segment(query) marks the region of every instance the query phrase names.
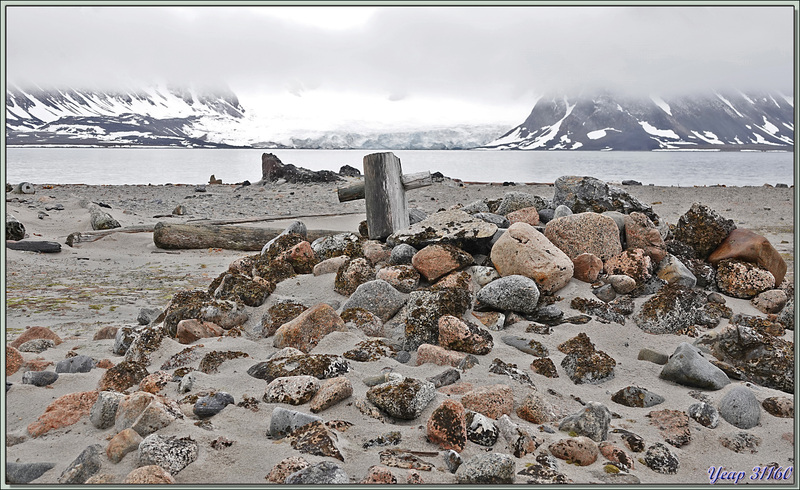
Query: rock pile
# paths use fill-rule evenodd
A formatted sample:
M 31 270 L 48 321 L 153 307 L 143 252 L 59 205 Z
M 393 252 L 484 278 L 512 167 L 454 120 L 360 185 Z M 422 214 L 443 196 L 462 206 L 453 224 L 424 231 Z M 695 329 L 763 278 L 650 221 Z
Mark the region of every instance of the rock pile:
M 401 437 L 382 436 L 361 445 L 347 441 L 348 429 L 360 421 L 325 420 L 326 411 L 348 400 L 365 418 L 400 424 L 421 419 L 425 441 L 441 450 L 454 483 L 568 483 L 555 458 L 581 466 L 596 466 L 634 478 L 634 457 L 608 440 L 615 433 L 649 470 L 666 476 L 680 470 L 680 460 L 669 446 L 680 448 L 691 444 L 690 419 L 712 429 L 721 419 L 744 431 L 756 425 L 761 417 L 794 412 L 787 399 L 765 401 L 766 416 L 751 389 L 736 385 L 715 405 L 703 402 L 677 410 L 650 411 L 647 415 L 663 436 L 662 441 L 648 441 L 611 423 L 617 416 L 608 405 L 644 409 L 663 403 L 665 398 L 645 388 L 652 380 L 645 377 L 611 395 L 598 391 L 606 403 L 576 400 L 582 407 L 544 390 L 544 381 L 562 372 L 575 384 L 604 384 L 613 378 L 619 361 L 596 347 L 601 331 L 582 332 L 557 346 L 564 359 L 555 364 L 547 347 L 530 336 L 492 334 L 522 321 L 528 334 L 545 335 L 562 323 L 635 323 L 645 335 L 673 334 L 699 338 L 695 345 L 679 343 L 661 371 L 660 378 L 695 389 L 722 390 L 734 379 L 794 393 L 793 343 L 781 338 L 793 317 L 781 314 L 788 301 L 782 283 L 787 265 L 767 240 L 696 203 L 672 226 L 626 192 L 589 177 L 559 177 L 552 201 L 520 192 L 435 213 L 377 243 L 350 232 L 308 243 L 302 227 L 293 227 L 258 254 L 238 259 L 206 288 L 177 293 L 159 316 L 144 326 L 119 328 L 113 352 L 125 358 L 104 374 L 97 391 L 57 398 L 27 433 L 34 438 L 88 415 L 95 428 L 110 431 L 106 447 L 90 446 L 62 476 L 63 483 L 84 483 L 98 473 L 103 453 L 114 463 L 133 456 L 139 469 L 127 477 L 131 481 L 175 481 L 207 449 L 191 437 L 177 437 L 185 423 L 212 428 L 229 410 L 270 407 L 269 438 L 286 441 L 295 453 L 264 473 L 274 483 L 419 482 L 433 466 L 430 453 L 394 447 Z M 262 307 L 281 281 L 335 273 L 334 288 L 344 299 L 336 304 L 286 301 Z M 223 363 L 237 363 L 250 377 L 264 381 L 263 398 L 237 400 L 222 389 L 205 391 L 192 387 L 198 376 L 205 387 Z M 404 374 L 402 369 L 363 379 L 366 396 L 353 398 L 360 365 L 384 359 L 446 371 L 426 379 Z M 217 351 L 202 346 L 219 337 L 242 337 L 280 349 L 261 361 L 241 351 Z M 555 305 L 558 293 L 575 280 L 590 283 L 596 298 L 575 298 L 570 304 L 585 315 L 569 316 Z M 8 360 L 25 352 L 62 341 L 49 332 L 29 330 L 7 348 Z M 309 176 L 265 153 L 264 180 L 311 181 Z M 354 457 L 354 445 L 380 455 L 380 462 L 363 475 L 347 474 L 341 465 Z M 341 355 L 316 352 L 327 338 L 354 333 L 368 338 Z M 749 299 L 770 317 L 732 318 L 724 296 Z M 495 354 L 500 346 L 532 356 L 530 368 L 505 362 Z M 475 386 L 459 377 L 479 365 L 490 373 L 494 384 Z M 91 360 L 75 356 L 54 372 L 82 373 L 96 368 Z M 16 481 L 36 479 L 44 467 L 21 468 L 17 462 L 9 470 Z M 25 381 L 40 387 L 58 380 L 58 375 L 30 373 Z M 461 458 L 474 444 L 491 453 Z M 719 333 L 704 334 L 725 319 L 731 323 Z M 300 454 L 337 460 L 310 464 Z M 536 465 L 517 461 L 527 455 L 537 460 Z M 659 357 L 653 352 L 639 356 L 645 362 Z M 388 468 L 408 470 L 401 476 Z

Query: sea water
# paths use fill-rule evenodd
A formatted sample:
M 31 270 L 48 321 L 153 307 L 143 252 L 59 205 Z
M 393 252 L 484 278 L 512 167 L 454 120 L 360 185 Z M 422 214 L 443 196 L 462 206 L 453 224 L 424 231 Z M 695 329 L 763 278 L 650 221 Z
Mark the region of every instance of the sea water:
M 392 150 L 401 160 L 403 173 L 429 171 L 465 181 L 488 182 L 527 182 L 552 183 L 561 175 L 592 176 L 608 182 L 630 180 L 661 186 L 756 186 L 794 183 L 795 158 L 793 152 L 634 152 L 423 150 Z M 261 178 L 261 155 L 266 152 L 273 153 L 284 163 L 315 170 L 339 170 L 344 164 L 363 170 L 363 156 L 383 150 L 162 149 L 145 148 L 7 148 L 4 157 L 7 183 L 115 185 L 132 184 L 206 184 L 212 174 L 225 183 L 256 182 Z

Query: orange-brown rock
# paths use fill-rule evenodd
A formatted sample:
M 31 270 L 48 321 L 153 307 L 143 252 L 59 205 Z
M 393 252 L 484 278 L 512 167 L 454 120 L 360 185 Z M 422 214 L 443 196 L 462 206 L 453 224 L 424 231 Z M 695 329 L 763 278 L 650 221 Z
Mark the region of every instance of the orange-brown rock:
M 424 248 L 415 254 L 412 258 L 412 266 L 427 280 L 431 282 L 449 273 L 473 263 L 473 257 L 469 254 L 458 248 L 451 245 L 443 244 L 432 244 Z
M 6 377 L 14 374 L 21 368 L 24 363 L 24 359 L 20 352 L 15 348 L 7 344 L 6 349 Z
M 583 282 L 592 283 L 596 281 L 603 268 L 603 263 L 601 259 L 592 253 L 583 253 L 572 259 L 574 268 L 573 277 Z
M 46 339 L 53 340 L 57 346 L 62 343 L 62 339 L 48 328 L 44 327 L 32 326 L 34 327 L 29 327 L 16 339 L 8 344 L 6 344 L 17 349 L 24 343 L 30 340 L 37 339 Z
M 217 337 L 222 336 L 224 332 L 222 328 L 212 322 L 208 322 L 195 319 L 186 319 L 179 322 L 177 326 L 176 339 L 182 344 L 190 344 L 202 338 Z
M 175 482 L 174 478 L 164 469 L 157 465 L 147 465 L 135 469 L 127 475 L 123 483 L 126 484 L 174 484 Z
M 125 455 L 137 449 L 143 438 L 134 430 L 130 428 L 127 428 L 116 434 L 109 442 L 109 444 L 106 449 L 106 454 L 113 463 L 118 463 L 123 459 Z
M 463 395 L 461 403 L 466 409 L 481 413 L 486 416 L 495 420 L 505 414 L 511 414 L 513 411 L 513 391 L 511 387 L 501 384 L 491 385 L 481 386 Z
M 645 214 L 638 212 L 633 212 L 624 217 L 625 224 L 626 244 L 626 248 L 640 248 L 651 258 L 652 262 L 656 264 L 666 257 L 667 254 L 666 245 L 660 233 L 653 223 Z
M 101 340 L 114 339 L 118 331 L 119 327 L 111 326 L 105 326 L 96 332 L 93 337 L 93 340 Z
M 41 416 L 34 422 L 28 425 L 27 429 L 29 434 L 35 438 L 40 436 L 53 429 L 56 429 L 74 424 L 84 416 L 88 416 L 92 407 L 97 400 L 99 394 L 96 390 L 89 392 L 81 392 L 68 394 L 58 398 L 49 405 Z
M 448 366 L 457 367 L 466 356 L 468 354 L 446 349 L 442 347 L 430 344 L 421 344 L 417 349 L 417 355 L 416 362 L 417 366 L 429 363 L 441 366 Z
M 148 375 L 139 383 L 139 390 L 153 394 L 157 394 L 165 388 L 172 379 L 172 375 L 164 371 L 158 371 Z
M 429 441 L 439 445 L 441 449 L 445 450 L 450 449 L 460 452 L 464 449 L 466 442 L 466 412 L 462 404 L 452 400 L 445 400 L 440 406 L 433 411 L 427 423 L 427 436 Z
M 276 348 L 293 347 L 307 353 L 317 345 L 322 338 L 334 331 L 347 331 L 344 321 L 330 305 L 322 303 L 312 307 L 302 313 L 294 319 L 282 325 L 275 333 L 273 343 Z
M 754 263 L 767 270 L 773 274 L 776 286 L 782 283 L 787 269 L 787 264 L 777 251 L 766 238 L 746 229 L 737 228 L 731 231 L 726 238 L 711 254 L 708 258 L 709 263 L 716 264 L 725 259 L 734 259 Z
M 509 213 L 505 216 L 511 224 L 518 222 L 523 222 L 535 226 L 540 224 L 540 220 L 538 211 L 535 206 L 520 209 Z

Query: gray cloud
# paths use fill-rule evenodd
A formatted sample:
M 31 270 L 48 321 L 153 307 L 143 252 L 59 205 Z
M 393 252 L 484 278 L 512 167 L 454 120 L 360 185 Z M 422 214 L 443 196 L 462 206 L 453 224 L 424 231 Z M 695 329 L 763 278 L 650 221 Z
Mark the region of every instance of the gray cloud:
M 728 85 L 793 92 L 793 7 L 381 7 L 362 25 L 346 29 L 326 29 L 259 14 L 255 8 L 192 7 L 187 9 L 158 7 L 7 7 L 7 74 L 11 82 L 32 81 L 41 84 L 100 85 L 134 84 L 159 79 L 180 83 L 210 84 L 224 83 L 239 91 L 291 91 L 297 95 L 318 88 L 380 94 L 393 101 L 416 95 L 459 97 L 495 103 L 523 100 L 543 91 L 597 86 L 651 92 L 683 91 Z

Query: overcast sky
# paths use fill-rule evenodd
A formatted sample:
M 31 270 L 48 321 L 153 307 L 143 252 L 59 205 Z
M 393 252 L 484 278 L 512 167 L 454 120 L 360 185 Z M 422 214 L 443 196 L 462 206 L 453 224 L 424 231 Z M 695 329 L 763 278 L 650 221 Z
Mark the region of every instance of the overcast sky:
M 775 90 L 793 96 L 793 7 L 296 7 L 11 7 L 7 8 L 7 78 L 12 83 L 34 82 L 41 85 L 108 86 L 165 81 L 200 85 L 222 83 L 234 90 L 243 102 L 260 101 L 280 110 L 333 111 L 348 111 L 377 119 L 383 113 L 402 118 L 412 112 L 430 119 L 471 118 L 473 122 L 519 123 L 528 115 L 538 94 L 593 86 L 660 94 L 729 86 Z

